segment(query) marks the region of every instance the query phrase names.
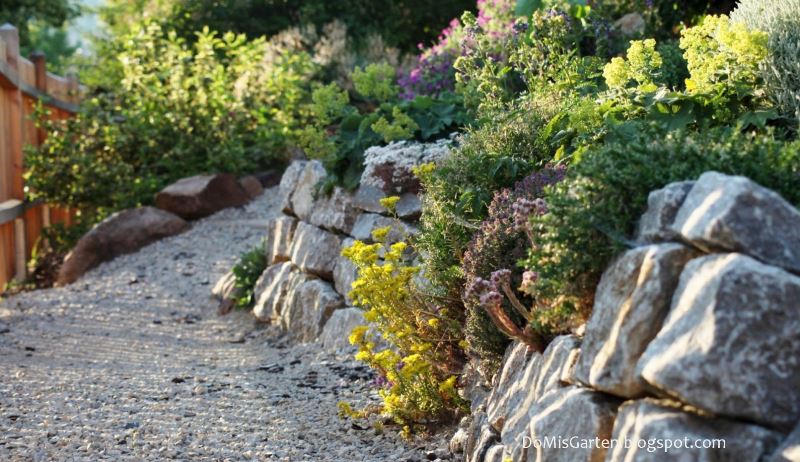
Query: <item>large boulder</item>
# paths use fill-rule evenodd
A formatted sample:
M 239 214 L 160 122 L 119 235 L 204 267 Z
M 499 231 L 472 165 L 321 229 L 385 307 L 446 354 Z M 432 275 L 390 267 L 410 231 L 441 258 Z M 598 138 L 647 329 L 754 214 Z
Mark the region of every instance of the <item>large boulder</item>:
M 284 215 L 279 217 L 271 219 L 267 224 L 266 235 L 264 243 L 268 263 L 272 264 L 291 260 L 291 248 L 297 224 L 297 218 Z
M 546 394 L 529 410 L 530 424 L 530 438 L 524 443 L 527 448 L 527 462 L 598 462 L 605 459 L 607 446 L 610 441 L 617 409 L 620 403 L 616 398 L 584 388 L 571 386 L 564 388 L 556 389 Z M 545 441 L 574 441 L 566 447 L 552 446 Z M 602 443 L 586 445 L 573 443 L 587 441 Z
M 355 327 L 367 324 L 361 309 L 354 307 L 349 307 L 335 310 L 325 325 L 319 340 L 322 345 L 324 350 L 335 353 L 350 352 L 355 351 L 355 346 L 351 345 L 349 341 L 349 337 L 351 332 Z
M 374 242 L 372 236 L 372 232 L 377 229 L 390 226 L 391 230 L 384 241 L 388 243 L 393 243 L 406 240 L 408 237 L 416 235 L 419 231 L 415 226 L 406 223 L 393 218 L 373 213 L 363 212 L 358 217 L 352 229 L 351 234 L 353 238 L 366 242 Z
M 315 278 L 303 272 L 291 262 L 283 262 L 269 266 L 262 274 L 258 280 L 254 289 L 254 301 L 253 313 L 257 319 L 267 322 L 278 322 L 292 293 L 303 283 Z
M 353 194 L 346 191 L 342 187 L 337 187 L 328 195 L 322 195 L 316 199 L 314 206 L 309 215 L 307 221 L 316 226 L 332 231 L 350 234 L 360 212 L 353 204 Z
M 282 212 L 291 215 L 295 215 L 291 200 L 292 195 L 297 188 L 298 182 L 308 162 L 309 161 L 293 161 L 284 172 L 279 183 L 278 194 Z
M 174 214 L 152 207 L 142 207 L 120 211 L 112 215 L 96 225 L 79 240 L 77 244 L 67 256 L 58 274 L 57 285 L 71 284 L 88 271 L 103 262 L 111 260 L 120 255 L 133 252 L 157 240 L 177 234 L 187 229 L 188 223 Z
M 220 301 L 227 300 L 232 300 L 238 297 L 240 291 L 235 287 L 236 280 L 235 275 L 231 269 L 219 279 L 212 290 L 212 298 Z
M 168 186 L 156 195 L 155 202 L 157 207 L 189 220 L 205 217 L 226 208 L 242 206 L 248 202 L 250 198 L 234 176 L 230 174 L 216 174 L 214 175 L 199 175 L 182 179 Z
M 340 254 L 337 258 L 335 264 L 333 274 L 334 285 L 337 292 L 343 295 L 350 304 L 352 301 L 348 295 L 352 288 L 352 285 L 358 277 L 358 270 L 354 263 L 349 258 L 345 257 Z M 350 238 L 346 238 L 342 242 L 340 251 L 353 245 L 354 240 Z
M 304 271 L 317 275 L 327 280 L 333 280 L 333 273 L 341 245 L 341 239 L 336 235 L 304 222 L 300 222 L 295 232 L 290 253 L 291 261 Z
M 777 447 L 782 436 L 775 432 L 753 425 L 721 419 L 713 419 L 683 412 L 678 408 L 667 406 L 651 400 L 629 401 L 621 406 L 613 429 L 613 441 L 618 442 L 608 452 L 605 461 L 648 462 L 677 461 L 708 462 L 760 462 Z M 705 445 L 710 447 L 697 447 Z
M 706 251 L 711 252 L 722 250 L 743 253 L 769 264 L 781 267 L 793 272 L 800 272 L 800 235 L 797 231 L 800 227 L 800 212 L 776 193 L 763 187 L 744 177 L 726 175 L 715 172 L 707 172 L 699 178 L 681 207 L 675 220 L 674 228 L 685 240 Z
M 353 203 L 355 207 L 363 211 L 375 213 L 385 213 L 388 211 L 380 204 L 380 200 L 389 196 L 380 188 L 365 184 L 361 184 L 354 194 Z
M 561 335 L 552 340 L 543 353 L 543 358 L 540 372 L 537 378 L 536 384 L 533 392 L 538 399 L 548 392 L 565 386 L 564 377 L 577 359 L 581 343 L 580 339 L 574 335 Z
M 479 411 L 473 415 L 473 419 L 467 431 L 468 435 L 466 446 L 465 448 L 466 462 L 484 462 L 488 451 L 499 442 L 499 434 L 489 422 L 486 415 L 483 411 Z
M 405 193 L 401 195 L 395 207 L 395 212 L 398 217 L 405 220 L 410 220 L 414 221 L 420 218 L 422 211 L 422 204 L 419 194 Z
M 364 162 L 365 168 L 361 178 L 361 185 L 372 186 L 390 195 L 408 192 L 415 194 L 420 191 L 420 182 L 412 170 L 416 166 L 426 163 L 437 162 L 449 155 L 452 144 L 451 140 L 445 139 L 432 143 L 420 143 L 408 141 L 395 142 L 385 146 L 377 146 L 367 149 L 364 154 Z
M 330 284 L 318 279 L 305 281 L 292 291 L 281 315 L 281 326 L 300 341 L 306 342 L 313 341 L 317 339 L 334 310 L 344 305 L 344 300 L 339 294 L 335 292 Z
M 304 164 L 304 168 L 297 178 L 294 189 L 289 198 L 291 212 L 302 220 L 308 221 L 315 208 L 315 200 L 317 196 L 319 183 L 328 175 L 323 165 L 318 161 L 309 161 Z
M 488 422 L 501 430 L 509 413 L 511 400 L 517 402 L 515 392 L 519 393 L 518 383 L 525 374 L 527 364 L 533 354 L 524 343 L 514 342 L 507 348 L 500 371 L 495 377 L 492 390 L 487 403 L 486 410 Z
M 683 181 L 669 184 L 663 188 L 650 192 L 648 198 L 648 208 L 640 220 L 637 235 L 637 241 L 644 243 L 652 243 L 678 240 L 679 235 L 673 228 L 675 219 L 689 192 L 694 185 L 695 181 Z
M 258 178 L 252 175 L 248 175 L 239 179 L 239 185 L 246 193 L 251 200 L 256 198 L 262 195 L 264 191 L 264 188 Z
M 539 352 L 533 352 L 522 373 L 514 383 L 508 389 L 504 415 L 496 415 L 492 423 L 501 435 L 501 441 L 507 454 L 514 460 L 521 460 L 524 453 L 524 440 L 527 435 L 530 421 L 529 410 L 538 399 L 535 390 L 543 362 L 543 357 Z
M 630 398 L 641 396 L 645 391 L 645 382 L 635 373 L 637 363 L 650 341 L 656 336 L 670 308 L 670 304 L 681 273 L 687 261 L 698 256 L 698 252 L 680 244 L 658 244 L 634 248 L 621 255 L 605 271 L 597 288 L 593 312 L 586 326 L 586 331 L 576 372 L 578 380 L 594 388 L 623 397 Z
M 389 214 L 389 212 L 380 202 L 381 199 L 390 196 L 381 189 L 375 186 L 364 184 L 359 187 L 353 196 L 353 206 L 358 209 L 363 211 L 380 214 Z M 399 196 L 400 198 L 395 207 L 395 213 L 400 219 L 415 221 L 421 216 L 421 200 L 419 194 L 413 193 L 404 193 Z
M 770 458 L 768 462 L 796 462 L 800 461 L 800 422 L 798 424 L 788 437 L 782 442 L 780 446 L 773 454 Z
M 484 457 L 484 462 L 505 462 L 504 446 L 501 444 L 495 444 L 488 449 Z
M 800 295 L 800 278 L 740 254 L 721 254 L 695 259 L 686 265 L 672 303 L 672 307 L 662 329 L 647 348 L 638 365 L 642 377 L 651 385 L 665 394 L 697 407 L 717 414 L 755 422 L 768 426 L 788 430 L 800 419 L 800 311 L 796 308 Z

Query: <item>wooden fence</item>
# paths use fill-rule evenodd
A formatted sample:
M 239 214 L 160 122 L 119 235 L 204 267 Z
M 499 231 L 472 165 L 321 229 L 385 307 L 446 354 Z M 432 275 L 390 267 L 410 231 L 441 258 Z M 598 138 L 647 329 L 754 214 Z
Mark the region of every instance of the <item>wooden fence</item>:
M 21 281 L 27 277 L 26 264 L 43 229 L 55 223 L 70 224 L 72 219 L 71 211 L 49 207 L 44 204 L 26 202 L 23 175 L 24 145 L 41 145 L 47 135 L 44 131 L 36 128 L 31 118 L 37 102 L 41 102 L 51 110 L 53 119 L 65 119 L 75 113 L 80 96 L 80 88 L 76 76 L 63 77 L 47 73 L 45 55 L 34 53 L 27 59 L 20 56 L 18 31 L 12 26 L 7 24 L 0 27 L 0 293 L 6 283 L 14 279 Z

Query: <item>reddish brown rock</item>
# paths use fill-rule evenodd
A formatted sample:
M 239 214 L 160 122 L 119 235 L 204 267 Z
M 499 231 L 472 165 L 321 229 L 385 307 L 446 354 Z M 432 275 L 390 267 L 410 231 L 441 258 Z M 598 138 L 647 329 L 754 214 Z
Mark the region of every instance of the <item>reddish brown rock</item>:
M 248 175 L 243 177 L 239 179 L 239 184 L 246 193 L 251 200 L 263 195 L 264 189 L 260 181 L 256 177 L 252 175 Z
M 67 256 L 60 270 L 56 285 L 64 285 L 74 282 L 86 272 L 103 262 L 111 260 L 120 255 L 133 252 L 159 239 L 180 233 L 188 227 L 188 223 L 174 214 L 152 207 L 143 207 L 121 211 L 109 217 L 97 225 L 79 240 L 78 244 Z
M 249 201 L 248 194 L 240 185 L 235 176 L 228 174 L 217 174 L 213 175 L 199 175 L 182 179 L 167 187 L 156 195 L 156 206 L 161 209 L 175 214 L 185 219 L 190 220 L 205 217 L 225 208 L 242 206 Z

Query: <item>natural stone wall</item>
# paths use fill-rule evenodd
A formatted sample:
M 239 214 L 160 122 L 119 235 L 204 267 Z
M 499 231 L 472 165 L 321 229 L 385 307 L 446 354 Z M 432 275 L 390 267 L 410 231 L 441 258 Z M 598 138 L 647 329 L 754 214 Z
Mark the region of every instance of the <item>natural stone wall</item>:
M 466 461 L 724 461 L 800 461 L 800 276 L 800 213 L 779 196 L 745 178 L 707 172 L 696 181 L 672 184 L 651 194 L 636 237 L 639 246 L 622 253 L 606 270 L 597 288 L 593 314 L 578 334 L 555 338 L 543 354 L 529 352 L 523 344 L 512 343 L 488 394 L 479 386 L 465 390 L 474 410 L 451 441 L 451 449 Z M 607 442 L 598 446 L 551 448 L 537 443 L 549 438 Z M 725 448 L 686 448 L 686 441 L 724 441 Z M 652 445 L 671 444 L 669 449 Z
M 425 144 L 407 142 L 372 148 L 365 154 L 367 166 L 358 189 L 350 192 L 338 187 L 328 195 L 317 194 L 317 185 L 327 176 L 324 168 L 319 161 L 295 161 L 285 171 L 278 190 L 283 216 L 271 220 L 266 227 L 265 246 L 269 265 L 256 283 L 254 313 L 257 319 L 279 325 L 299 341 L 320 341 L 328 351 L 341 352 L 352 350 L 347 339 L 353 327 L 364 323 L 360 309 L 352 307 L 348 294 L 357 274 L 354 265 L 340 254 L 342 249 L 351 245 L 355 239 L 372 242 L 371 232 L 376 228 L 392 226 L 386 241 L 395 242 L 417 232 L 416 221 L 420 215 L 419 183 L 410 171 L 415 165 L 440 159 L 449 152 L 449 142 Z M 233 294 L 232 274 L 228 274 L 218 283 L 214 294 L 220 299 Z M 392 217 L 380 204 L 381 199 L 393 195 L 401 196 L 395 208 L 397 217 Z

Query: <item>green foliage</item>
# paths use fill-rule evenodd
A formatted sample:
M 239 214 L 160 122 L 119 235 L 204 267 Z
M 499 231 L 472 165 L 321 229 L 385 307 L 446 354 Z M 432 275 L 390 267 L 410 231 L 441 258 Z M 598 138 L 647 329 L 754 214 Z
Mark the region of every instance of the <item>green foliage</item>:
M 441 303 L 453 310 L 462 310 L 461 293 L 465 282 L 461 266 L 466 248 L 479 224 L 486 216 L 487 208 L 496 190 L 511 186 L 537 167 L 542 166 L 551 159 L 553 150 L 542 138 L 541 133 L 552 114 L 548 105 L 537 107 L 533 101 L 525 101 L 524 105 L 505 115 L 499 114 L 493 122 L 472 130 L 460 140 L 461 144 L 440 165 L 418 170 L 425 191 L 420 233 L 415 239 L 414 245 L 425 257 L 423 263 L 425 274 Z
M 686 61 L 680 48 L 678 40 L 669 40 L 656 45 L 656 50 L 662 58 L 663 62 L 660 71 L 660 81 L 668 88 L 679 90 L 685 89 L 685 80 L 689 77 L 689 73 Z
M 29 37 L 27 46 L 21 46 L 20 54 L 24 56 L 29 56 L 34 52 L 40 52 L 44 54 L 46 58 L 47 70 L 55 74 L 64 75 L 68 70 L 68 66 L 79 46 L 70 45 L 65 27 L 55 27 L 46 24 L 41 21 L 32 21 L 28 26 Z
M 206 30 L 198 34 L 196 41 L 191 45 L 152 22 L 126 38 L 119 59 L 121 74 L 120 88 L 114 93 L 99 93 L 85 100 L 78 116 L 64 121 L 39 121 L 50 132 L 46 142 L 39 150 L 30 150 L 26 157 L 26 180 L 31 189 L 31 198 L 85 210 L 100 217 L 115 210 L 150 202 L 154 193 L 167 184 L 185 176 L 210 171 L 241 173 L 281 164 L 288 156 L 288 147 L 302 123 L 308 95 L 307 86 L 315 68 L 308 55 L 294 53 L 271 60 L 264 59 L 264 39 L 246 42 L 245 37 L 232 34 L 219 35 Z
M 396 106 L 392 108 L 392 122 L 389 122 L 385 116 L 381 116 L 371 127 L 372 130 L 381 136 L 386 143 L 390 143 L 394 141 L 403 140 L 412 138 L 415 132 L 420 129 L 419 125 L 409 116 L 398 107 Z
M 726 16 L 707 16 L 700 25 L 682 31 L 680 44 L 687 62 L 690 76 L 686 83 L 688 92 L 704 92 L 708 93 L 716 91 L 720 85 L 724 85 L 728 91 L 739 92 L 757 85 L 759 76 L 758 67 L 760 63 L 767 55 L 767 34 L 757 31 L 749 31 L 741 24 L 731 23 Z
M 646 209 L 648 193 L 671 182 L 695 179 L 705 171 L 714 170 L 733 175 L 742 175 L 778 192 L 793 204 L 800 204 L 800 193 L 796 187 L 797 176 L 800 171 L 800 146 L 798 142 L 788 143 L 775 139 L 774 135 L 743 132 L 736 128 L 716 128 L 697 133 L 672 131 L 658 123 L 634 123 L 620 126 L 614 130 L 608 143 L 586 152 L 581 161 L 571 168 L 566 181 L 551 189 L 546 197 L 549 214 L 531 217 L 533 243 L 525 266 L 538 274 L 539 280 L 529 294 L 536 299 L 536 327 L 546 331 L 560 332 L 587 316 L 592 305 L 594 289 L 602 272 L 616 254 L 625 249 L 634 233 L 637 220 Z
M 387 102 L 397 97 L 399 89 L 395 84 L 395 70 L 389 64 L 369 64 L 364 69 L 356 68 L 353 72 L 352 77 L 356 91 L 365 98 L 374 100 L 380 103 Z
M 105 16 L 117 22 L 117 29 L 124 33 L 126 26 L 143 16 L 158 19 L 166 26 L 176 30 L 181 37 L 192 41 L 195 32 L 205 27 L 220 31 L 230 31 L 243 34 L 252 39 L 263 35 L 270 36 L 300 24 L 309 24 L 319 29 L 336 19 L 345 23 L 358 43 L 366 42 L 369 36 L 377 33 L 383 36 L 389 45 L 411 53 L 419 44 L 433 40 L 450 19 L 466 9 L 474 7 L 474 0 L 444 0 L 436 2 L 413 0 L 398 2 L 388 2 L 375 0 L 341 0 L 337 1 L 315 0 L 265 0 L 249 2 L 234 0 L 110 0 Z
M 655 82 L 659 79 L 659 74 L 663 61 L 661 55 L 656 50 L 656 42 L 653 38 L 642 41 L 632 41 L 627 53 L 627 59 L 616 57 L 604 67 L 603 74 L 609 88 L 615 89 L 626 88 L 633 82 L 639 90 L 652 90 L 656 88 Z
M 63 26 L 65 22 L 77 16 L 80 11 L 74 2 L 67 0 L 4 0 L 0 5 L 0 24 L 8 23 L 16 27 L 19 31 L 20 45 L 21 50 L 30 50 L 35 33 L 31 28 L 39 28 L 47 26 L 52 26 L 56 28 Z
M 263 243 L 240 255 L 239 259 L 232 269 L 235 279 L 235 290 L 236 295 L 235 306 L 238 308 L 246 309 L 251 307 L 255 301 L 254 289 L 259 278 L 267 267 L 267 261 L 266 250 Z
M 688 127 L 701 128 L 737 123 L 762 127 L 769 121 L 777 118 L 764 97 L 762 81 L 759 76 L 758 67 L 766 53 L 763 34 L 749 32 L 741 26 L 731 25 L 727 18 L 710 16 L 700 25 L 683 31 L 680 46 L 683 50 L 689 76 L 686 80 L 686 90 L 671 90 L 666 86 L 675 76 L 665 79 L 667 70 L 653 40 L 633 41 L 628 52 L 628 59 L 615 58 L 605 66 L 604 73 L 609 91 L 600 95 L 601 104 L 598 109 L 606 120 L 616 121 L 645 118 L 657 121 L 672 129 Z M 671 56 L 669 62 L 677 62 L 677 56 Z
M 356 91 L 352 99 L 347 91 L 334 84 L 323 85 L 314 90 L 310 109 L 313 124 L 302 131 L 301 144 L 309 157 L 321 160 L 329 175 L 323 186 L 323 191 L 328 191 L 335 185 L 340 185 L 353 190 L 358 186 L 363 169 L 363 153 L 370 147 L 401 140 L 433 141 L 446 136 L 470 122 L 459 97 L 451 94 L 443 94 L 437 97 L 418 96 L 411 100 L 401 100 L 398 96 L 399 89 L 394 83 L 395 70 L 390 66 L 384 64 L 367 66 L 352 73 Z M 357 101 L 353 106 L 347 103 L 352 100 Z
M 752 31 L 761 31 L 768 36 L 768 55 L 761 69 L 768 95 L 776 104 L 783 114 L 800 120 L 800 3 L 790 0 L 780 0 L 767 3 L 762 0 L 742 0 L 731 14 L 732 23 L 742 24 Z

